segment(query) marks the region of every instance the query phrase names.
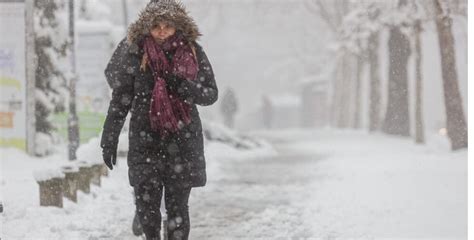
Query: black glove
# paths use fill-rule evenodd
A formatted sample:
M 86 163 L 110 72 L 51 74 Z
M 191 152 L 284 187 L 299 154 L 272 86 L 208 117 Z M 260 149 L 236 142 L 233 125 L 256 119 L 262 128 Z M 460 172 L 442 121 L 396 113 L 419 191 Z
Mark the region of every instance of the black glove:
M 104 162 L 111 171 L 116 163 L 117 153 L 117 148 L 115 147 L 104 147 L 102 153 Z

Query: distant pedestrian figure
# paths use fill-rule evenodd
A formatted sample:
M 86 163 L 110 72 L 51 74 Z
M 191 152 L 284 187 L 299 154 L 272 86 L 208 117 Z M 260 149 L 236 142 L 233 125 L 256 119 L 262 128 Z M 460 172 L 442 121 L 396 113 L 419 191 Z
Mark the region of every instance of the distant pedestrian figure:
M 147 239 L 160 239 L 161 224 L 160 201 L 164 193 L 166 211 L 168 216 L 168 239 L 188 239 L 190 228 L 188 201 L 191 188 L 204 186 L 206 182 L 206 173 L 201 120 L 196 105 L 206 106 L 215 103 L 218 97 L 218 91 L 211 65 L 203 49 L 196 41 L 200 34 L 194 21 L 187 13 L 183 5 L 175 0 L 159 0 L 150 2 L 140 14 L 139 19 L 129 27 L 127 39 L 121 41 L 106 68 L 105 72 L 107 80 L 113 91 L 102 135 L 101 144 L 105 164 L 112 170 L 116 162 L 118 138 L 128 112 L 131 113 L 129 132 L 129 150 L 127 158 L 130 185 L 134 187 L 136 209 L 138 220 Z
M 223 95 L 220 107 L 221 112 L 223 116 L 225 125 L 230 128 L 234 128 L 234 123 L 235 115 L 238 110 L 238 106 L 237 99 L 234 92 L 232 88 L 228 88 L 224 94 Z

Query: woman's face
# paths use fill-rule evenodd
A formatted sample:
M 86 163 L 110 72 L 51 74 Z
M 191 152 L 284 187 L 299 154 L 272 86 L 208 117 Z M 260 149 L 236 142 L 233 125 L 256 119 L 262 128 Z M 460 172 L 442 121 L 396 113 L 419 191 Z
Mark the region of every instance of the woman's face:
M 175 34 L 176 29 L 175 28 L 175 27 L 168 23 L 164 22 L 160 22 L 150 30 L 150 33 L 155 40 L 161 42 L 165 40 L 169 37 Z

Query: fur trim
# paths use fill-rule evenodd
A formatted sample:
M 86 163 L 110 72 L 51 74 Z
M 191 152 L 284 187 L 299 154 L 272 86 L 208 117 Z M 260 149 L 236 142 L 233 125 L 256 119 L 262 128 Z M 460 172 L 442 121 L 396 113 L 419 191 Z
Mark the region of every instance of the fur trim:
M 201 35 L 195 22 L 188 14 L 184 6 L 181 2 L 174 0 L 158 0 L 150 2 L 140 13 L 138 20 L 130 25 L 127 36 L 127 40 L 130 45 L 136 43 L 146 35 L 149 34 L 149 30 L 160 21 L 168 21 L 174 24 L 177 31 L 181 31 L 186 39 L 191 42 L 196 41 Z

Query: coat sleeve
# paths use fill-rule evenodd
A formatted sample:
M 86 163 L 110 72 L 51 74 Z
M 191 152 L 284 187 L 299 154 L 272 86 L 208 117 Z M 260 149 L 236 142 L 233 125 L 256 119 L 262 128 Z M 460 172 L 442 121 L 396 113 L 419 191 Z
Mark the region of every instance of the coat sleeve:
M 113 89 L 112 95 L 103 129 L 101 140 L 101 148 L 109 147 L 116 148 L 118 143 L 119 136 L 127 115 L 131 107 L 134 95 L 134 74 L 138 67 L 134 62 L 135 61 L 133 55 L 129 53 L 129 48 L 126 40 L 122 40 L 114 52 L 105 70 L 106 79 L 109 85 Z
M 201 46 L 196 43 L 195 42 L 197 58 L 199 69 L 197 76 L 197 79 L 192 81 L 172 76 L 172 81 L 171 85 L 175 85 L 171 88 L 183 99 L 187 102 L 192 103 L 203 106 L 211 105 L 217 101 L 218 97 L 218 90 L 213 71 L 210 63 L 206 55 Z

